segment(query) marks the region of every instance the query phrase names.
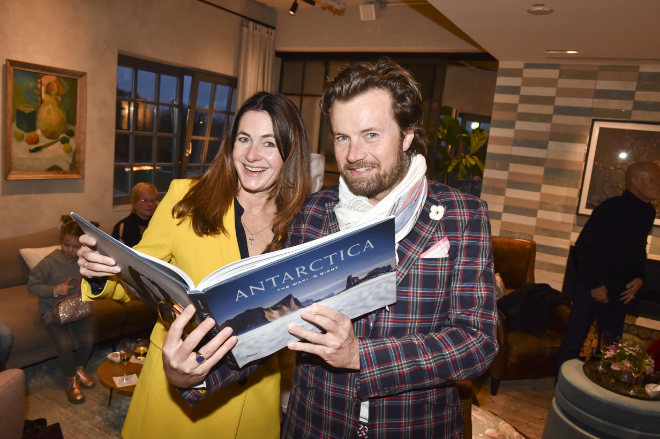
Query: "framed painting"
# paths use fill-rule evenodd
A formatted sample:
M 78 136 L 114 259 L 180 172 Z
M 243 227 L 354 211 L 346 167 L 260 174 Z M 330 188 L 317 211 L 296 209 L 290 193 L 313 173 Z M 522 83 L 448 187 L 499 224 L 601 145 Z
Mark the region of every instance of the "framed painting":
M 11 180 L 84 178 L 84 171 L 86 104 L 86 73 L 10 60 L 6 60 L 5 109 L 5 179 Z
M 660 123 L 607 120 L 600 120 L 594 119 L 592 121 L 581 190 L 579 195 L 578 214 L 589 215 L 602 201 L 621 194 L 625 189 L 625 175 L 627 167 L 633 163 L 641 161 L 652 161 L 660 164 Z M 657 214 L 654 224 L 660 226 L 660 204 L 655 203 Z

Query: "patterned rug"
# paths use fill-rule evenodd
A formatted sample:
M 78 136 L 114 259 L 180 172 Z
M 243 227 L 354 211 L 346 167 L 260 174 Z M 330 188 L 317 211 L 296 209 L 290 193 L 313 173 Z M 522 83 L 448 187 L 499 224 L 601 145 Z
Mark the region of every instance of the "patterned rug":
M 68 402 L 65 392 L 66 382 L 63 376 L 57 359 L 52 359 L 24 368 L 27 382 L 27 396 L 26 419 L 46 418 L 49 424 L 60 423 L 64 439 L 73 439 L 80 438 L 89 439 L 120 438 L 121 429 L 131 397 L 117 392 L 113 393 L 111 404 L 108 408 L 109 390 L 98 379 L 96 371 L 107 355 L 112 349 L 110 343 L 99 343 L 95 347 L 86 368 L 87 372 L 96 380 L 96 387 L 92 389 L 82 389 L 86 400 L 81 404 L 72 404 Z

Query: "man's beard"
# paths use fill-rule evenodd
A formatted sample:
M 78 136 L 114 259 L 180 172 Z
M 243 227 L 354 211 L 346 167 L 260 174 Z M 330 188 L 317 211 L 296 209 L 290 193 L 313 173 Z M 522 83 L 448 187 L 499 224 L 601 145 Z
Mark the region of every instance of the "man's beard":
M 350 192 L 357 196 L 363 196 L 370 199 L 375 197 L 382 193 L 391 191 L 405 176 L 408 170 L 406 153 L 400 147 L 397 151 L 397 159 L 389 169 L 381 169 L 380 163 L 376 162 L 362 161 L 345 164 L 342 169 L 341 174 Z M 348 171 L 366 167 L 372 167 L 376 170 L 375 174 L 368 177 L 355 177 Z

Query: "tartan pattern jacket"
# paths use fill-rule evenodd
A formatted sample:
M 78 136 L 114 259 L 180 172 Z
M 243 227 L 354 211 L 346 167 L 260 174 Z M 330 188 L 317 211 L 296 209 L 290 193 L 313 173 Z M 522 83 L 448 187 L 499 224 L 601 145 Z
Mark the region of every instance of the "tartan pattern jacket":
M 497 319 L 490 228 L 485 202 L 435 182 L 429 182 L 429 189 L 423 210 L 413 230 L 398 244 L 397 304 L 354 321 L 354 330 L 359 340 L 360 371 L 339 370 L 331 367 L 314 355 L 298 353 L 296 373 L 282 433 L 285 438 L 354 438 L 359 427 L 360 402 L 369 399 L 368 438 L 459 438 L 463 436 L 458 394 L 454 381 L 475 378 L 485 372 L 497 352 L 496 331 Z M 340 230 L 333 210 L 338 201 L 337 186 L 311 195 L 289 229 L 288 245 L 293 246 Z M 444 258 L 419 258 L 427 249 L 444 237 L 450 241 L 449 255 Z M 431 206 L 442 205 L 445 210 L 442 219 L 434 220 L 430 217 Z

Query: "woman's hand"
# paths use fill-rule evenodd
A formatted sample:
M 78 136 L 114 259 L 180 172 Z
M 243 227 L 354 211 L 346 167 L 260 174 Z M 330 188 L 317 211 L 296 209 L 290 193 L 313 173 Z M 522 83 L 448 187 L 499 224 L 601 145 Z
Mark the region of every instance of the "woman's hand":
M 201 383 L 209 372 L 237 343 L 237 337 L 231 336 L 232 328 L 225 328 L 210 341 L 196 352 L 194 350 L 206 333 L 212 329 L 215 324 L 214 320 L 210 318 L 205 319 L 201 324 L 184 339 L 182 339 L 184 328 L 196 313 L 193 305 L 189 305 L 174 321 L 170 327 L 168 334 L 162 349 L 162 356 L 165 373 L 169 382 L 180 388 L 189 388 Z
M 80 267 L 80 272 L 82 276 L 90 278 L 111 276 L 115 275 L 121 271 L 112 258 L 100 254 L 96 249 L 96 240 L 87 235 L 81 235 L 79 239 L 81 246 L 77 253 L 78 257 L 78 264 Z

